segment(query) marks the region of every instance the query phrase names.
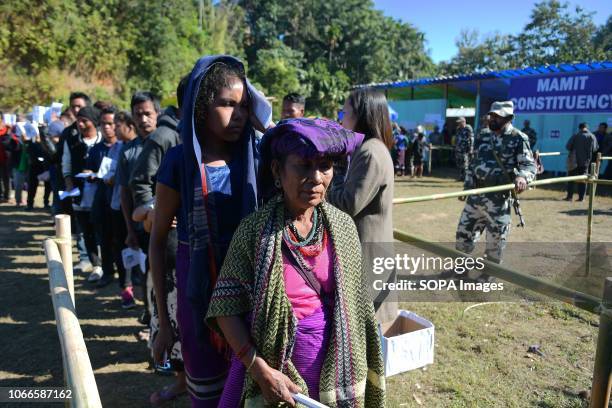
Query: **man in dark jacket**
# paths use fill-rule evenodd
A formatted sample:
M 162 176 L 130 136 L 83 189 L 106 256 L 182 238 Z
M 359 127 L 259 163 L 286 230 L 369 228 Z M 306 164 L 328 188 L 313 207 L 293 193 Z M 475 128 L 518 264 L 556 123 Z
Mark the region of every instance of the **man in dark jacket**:
M 57 164 L 59 168 L 58 190 L 65 190 L 64 179 L 64 172 L 61 168 L 62 164 L 61 163 L 66 139 L 78 137 L 79 131 L 76 120 L 71 125 L 66 127 L 62 132 L 60 139 L 57 145 L 55 156 L 51 158 L 52 162 Z M 75 118 L 80 109 L 91 105 L 91 100 L 87 95 L 81 92 L 74 92 L 70 94 L 69 101 L 69 110 Z M 67 214 L 72 214 L 71 199 L 62 200 L 61 212 Z
M 158 169 L 165 154 L 170 148 L 178 144 L 180 140 L 177 129 L 180 113 L 176 108 L 171 106 L 166 109 L 159 117 L 157 123 L 157 128 L 144 142 L 142 151 L 135 164 L 130 182 L 134 203 L 134 208 L 146 205 L 152 202 L 154 198 L 155 177 Z
M 599 149 L 598 144 L 595 136 L 590 132 L 586 123 L 580 123 L 579 128 L 579 132 L 572 136 L 567 143 L 566 147 L 569 152 L 571 160 L 575 160 L 573 169 L 569 169 L 569 176 L 580 175 L 587 174 L 590 165 L 594 154 Z M 578 201 L 583 201 L 586 189 L 586 183 L 578 183 Z M 569 182 L 567 186 L 567 192 L 566 201 L 573 201 L 574 182 Z
M 178 109 L 172 106 L 168 107 L 159 117 L 157 121 L 157 128 L 144 142 L 142 151 L 136 162 L 131 176 L 130 185 L 132 191 L 135 209 L 145 206 L 151 207 L 155 193 L 155 177 L 162 160 L 168 150 L 180 143 L 180 139 L 177 129 L 178 123 L 180 119 L 180 111 L 181 103 L 187 78 L 186 76 L 180 82 L 177 88 L 177 93 Z M 147 212 L 144 208 L 145 218 Z

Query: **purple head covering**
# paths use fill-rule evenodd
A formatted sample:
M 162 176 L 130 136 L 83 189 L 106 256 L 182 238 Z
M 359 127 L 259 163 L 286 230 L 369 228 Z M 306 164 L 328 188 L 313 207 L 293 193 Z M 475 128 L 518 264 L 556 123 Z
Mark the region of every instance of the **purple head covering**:
M 300 118 L 284 120 L 266 132 L 262 139 L 261 146 L 262 159 L 281 157 L 290 154 L 296 154 L 306 158 L 326 156 L 334 158 L 339 158 L 351 155 L 363 142 L 364 135 L 351 131 L 332 121 L 324 119 L 314 119 Z
M 259 146 L 261 160 L 259 174 L 259 186 L 261 195 L 269 199 L 272 188 L 271 161 L 276 158 L 285 157 L 290 154 L 295 154 L 305 158 L 328 157 L 335 159 L 341 159 L 351 155 L 363 143 L 364 135 L 347 129 L 332 120 L 320 119 L 297 118 L 280 121 L 275 127 L 269 129 L 264 135 Z

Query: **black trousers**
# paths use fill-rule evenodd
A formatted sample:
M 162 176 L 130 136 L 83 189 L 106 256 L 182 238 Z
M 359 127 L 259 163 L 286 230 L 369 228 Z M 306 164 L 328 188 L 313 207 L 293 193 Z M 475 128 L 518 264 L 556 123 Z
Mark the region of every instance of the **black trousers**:
M 586 166 L 579 166 L 568 173 L 568 176 L 582 175 L 586 174 Z M 578 192 L 579 200 L 582 200 L 584 197 L 586 189 L 586 183 L 578 183 Z M 572 199 L 574 192 L 574 182 L 568 182 L 567 187 L 567 197 L 565 198 Z
M 108 205 L 102 205 L 100 213 L 95 213 L 101 217 L 95 222 L 98 240 L 101 250 L 101 259 L 104 275 L 111 276 L 115 273 L 115 266 L 119 276 L 119 284 L 122 289 L 131 285 L 131 276 L 126 280 L 126 270 L 123 265 L 122 256 L 121 252 L 125 245 L 126 229 L 124 219 L 121 211 L 115 211 Z
M 112 254 L 118 269 L 119 279 L 119 286 L 122 288 L 132 286 L 131 275 L 131 271 L 127 271 L 123 265 L 122 256 L 122 251 L 125 247 L 125 240 L 127 235 L 127 231 L 124 218 L 121 210 L 113 210 L 111 207 L 112 237 Z
M 28 191 L 27 204 L 29 208 L 33 206 L 37 190 L 39 183 L 37 176 L 31 170 L 28 176 Z M 49 180 L 44 183 L 44 205 L 47 206 L 49 205 L 49 198 L 52 191 L 51 188 L 51 184 Z
M 91 218 L 91 212 L 89 211 L 75 210 L 74 214 L 82 232 L 88 257 L 93 266 L 102 266 L 100 255 L 99 246 L 96 236 L 95 226 Z M 99 222 L 104 223 L 104 220 L 99 220 Z
M 8 200 L 10 191 L 10 171 L 11 173 L 10 167 L 8 161 L 4 162 L 5 163 L 0 163 L 0 194 L 2 199 Z

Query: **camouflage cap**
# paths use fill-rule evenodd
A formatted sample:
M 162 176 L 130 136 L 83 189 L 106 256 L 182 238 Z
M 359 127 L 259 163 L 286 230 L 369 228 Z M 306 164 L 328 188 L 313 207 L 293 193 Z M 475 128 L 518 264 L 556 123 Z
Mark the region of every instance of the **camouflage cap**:
M 500 101 L 498 102 L 494 102 L 491 106 L 491 110 L 490 108 L 489 114 L 495 114 L 501 117 L 505 117 L 514 116 L 513 111 L 514 106 L 512 101 Z

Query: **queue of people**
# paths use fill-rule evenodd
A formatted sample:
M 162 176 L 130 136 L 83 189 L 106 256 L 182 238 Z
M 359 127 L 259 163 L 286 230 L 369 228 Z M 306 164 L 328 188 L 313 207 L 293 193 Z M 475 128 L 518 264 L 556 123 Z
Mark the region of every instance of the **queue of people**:
M 28 140 L 26 132 L 16 134 L 7 128 L 7 148 L 24 154 L 12 155 L 14 173 L 35 192 L 39 183 L 28 183 L 32 177 L 48 171 L 48 197 L 53 194 L 53 212 L 71 214 L 80 260 L 74 267 L 87 275 L 88 286 L 103 287 L 117 281 L 119 286 L 117 305 L 127 309 L 142 306 L 137 292 L 143 292 L 144 311 L 139 320 L 148 327 L 138 334 L 148 340 L 156 370 L 175 372 L 174 382 L 150 395 L 150 402 L 156 406 L 188 393 L 194 407 L 233 407 L 242 404 L 295 404 L 294 393 L 301 393 L 329 405 L 384 406 L 384 373 L 377 321 L 393 319 L 395 310 L 383 311 L 384 298 L 371 300 L 364 275 L 361 242 L 369 241 L 392 242 L 393 164 L 390 153 L 393 137 L 384 93 L 366 90 L 355 91 L 347 98 L 343 126 L 331 120 L 304 118 L 305 98 L 294 93 L 284 97 L 280 123 L 273 125 L 270 102 L 247 80 L 242 62 L 230 56 L 202 57 L 177 87 L 178 106 L 162 110 L 157 96 L 143 90 L 132 95 L 129 111 L 121 111 L 104 102 L 93 103 L 85 93 L 73 93 L 61 127 L 48 125 L 43 139 Z M 123 254 L 126 248 L 147 255 L 146 267 L 125 267 Z M 28 154 L 45 165 L 39 168 L 22 158 Z
M 151 404 L 160 405 L 188 392 L 193 407 L 224 407 L 294 404 L 298 392 L 330 406 L 384 407 L 385 403 L 385 380 L 378 324 L 391 321 L 397 316 L 397 303 L 388 291 L 371 295 L 364 267 L 376 245 L 393 242 L 394 175 L 409 173 L 421 178 L 430 143 L 445 143 L 445 134 L 435 129 L 428 139 L 420 125 L 410 139 L 406 130 L 391 123 L 385 93 L 371 89 L 355 89 L 345 100 L 341 124 L 327 119 L 304 118 L 305 98 L 291 93 L 282 100 L 281 121 L 274 125 L 269 101 L 248 81 L 243 63 L 232 56 L 205 56 L 177 85 L 177 107 L 161 108 L 159 98 L 149 91 L 134 92 L 127 112 L 78 92 L 71 94 L 69 108 L 42 129 L 0 127 L 0 199 L 8 199 L 5 175 L 12 170 L 16 204 L 21 206 L 24 184 L 28 184 L 27 208 L 32 208 L 39 181 L 45 183 L 44 204 L 48 206 L 53 192 L 53 212 L 71 214 L 80 259 L 75 268 L 88 273 L 88 283 L 103 288 L 118 279 L 118 304 L 127 309 L 138 307 L 135 288 L 141 287 L 144 309 L 139 321 L 146 326 L 138 335 L 147 340 L 157 371 L 176 373 L 174 382 L 149 396 Z M 473 154 L 497 176 L 512 168 L 518 168 L 517 189 L 523 191 L 536 174 L 528 135 L 512 127 L 513 106 L 511 101 L 494 103 L 489 113 L 491 121 L 475 144 L 472 128 L 459 118 L 456 158 L 468 189 L 498 180 L 479 180 Z M 510 224 L 509 196 L 469 198 L 457 230 L 457 247 L 468 253 L 486 227 L 496 248 L 487 256 L 500 263 Z M 145 266 L 126 266 L 125 250 L 146 255 Z M 489 157 L 492 145 L 521 154 L 503 155 L 500 162 Z M 499 222 L 496 228 L 483 221 L 492 207 Z M 567 147 L 578 151 L 585 143 L 576 136 Z M 394 283 L 395 271 L 382 278 Z M 505 143 L 494 135 L 510 135 Z

